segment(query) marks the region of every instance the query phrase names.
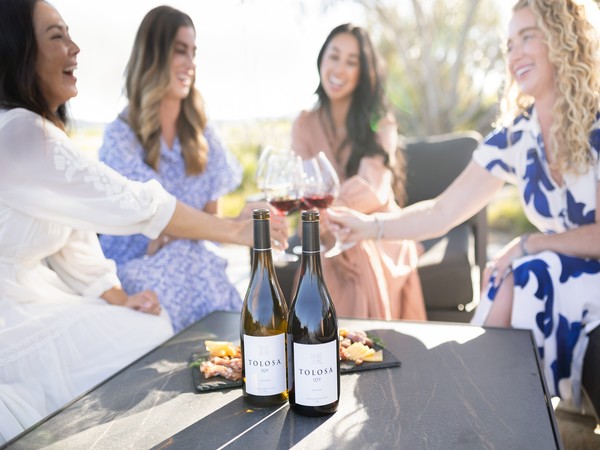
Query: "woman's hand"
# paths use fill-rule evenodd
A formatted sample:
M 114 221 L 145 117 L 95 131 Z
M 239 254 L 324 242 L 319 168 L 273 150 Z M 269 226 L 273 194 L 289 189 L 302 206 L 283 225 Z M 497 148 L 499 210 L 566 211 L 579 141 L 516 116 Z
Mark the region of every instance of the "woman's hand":
M 148 290 L 144 290 L 144 291 L 128 296 L 122 306 L 128 307 L 137 311 L 156 315 L 160 314 L 162 308 L 158 300 L 157 294 L 155 292 Z
M 379 226 L 373 216 L 366 215 L 351 209 L 344 207 L 336 207 L 327 209 L 328 219 L 328 228 L 337 235 L 342 242 L 357 242 L 363 240 L 373 239 L 377 237 Z
M 162 234 L 156 239 L 152 240 L 148 243 L 146 254 L 150 256 L 154 255 L 157 252 L 162 248 L 177 238 L 168 235 L 164 233 L 160 233 Z
M 270 221 L 270 232 L 272 245 L 278 249 L 285 250 L 288 246 L 287 239 L 288 241 L 288 226 L 286 217 L 272 214 Z M 242 226 L 239 232 L 239 238 L 234 241 L 252 247 L 254 238 L 253 231 L 253 220 L 246 220 L 244 221 L 239 221 Z
M 278 215 L 273 207 L 265 201 L 255 201 L 246 203 L 236 220 L 242 221 L 252 219 L 254 209 L 270 209 L 270 231 L 272 244 L 276 249 L 285 250 L 288 246 L 289 229 L 288 222 L 285 216 Z M 250 221 L 250 231 L 249 229 L 250 242 L 249 246 L 253 246 L 253 228 L 252 221 Z M 243 231 L 247 233 L 248 229 Z
M 508 244 L 490 261 L 486 265 L 483 273 L 482 282 L 483 280 L 482 287 L 485 290 L 493 277 L 494 281 L 493 286 L 497 287 L 512 270 L 512 265 L 513 261 L 520 257 L 525 256 L 521 242 L 523 235 L 514 239 Z
M 123 290 L 121 286 L 115 286 L 102 294 L 101 297 L 103 299 L 108 303 L 112 305 L 128 307 L 137 311 L 158 315 L 162 309 L 155 292 L 147 290 L 131 295 L 129 295 Z
M 271 209 L 271 215 L 273 215 L 273 210 L 270 206 L 269 203 L 264 200 L 259 200 L 257 201 L 252 201 L 246 202 L 243 208 L 238 216 L 236 220 L 243 220 L 252 219 L 253 215 L 253 211 L 256 209 Z
M 323 244 L 324 248 L 331 248 L 335 243 L 340 227 L 330 219 L 328 212 L 329 212 L 329 209 L 319 209 L 320 217 L 320 227 L 319 227 L 321 243 Z

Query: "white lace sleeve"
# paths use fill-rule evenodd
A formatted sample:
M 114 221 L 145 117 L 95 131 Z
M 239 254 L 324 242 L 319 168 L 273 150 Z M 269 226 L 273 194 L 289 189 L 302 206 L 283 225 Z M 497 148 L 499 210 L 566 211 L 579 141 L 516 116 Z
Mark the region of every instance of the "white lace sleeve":
M 0 201 L 19 211 L 37 218 L 62 224 L 77 229 L 117 235 L 141 233 L 155 239 L 166 225 L 174 212 L 176 200 L 155 181 L 144 183 L 135 182 L 127 179 L 97 160 L 85 157 L 72 143 L 63 131 L 34 113 L 23 109 L 0 112 Z

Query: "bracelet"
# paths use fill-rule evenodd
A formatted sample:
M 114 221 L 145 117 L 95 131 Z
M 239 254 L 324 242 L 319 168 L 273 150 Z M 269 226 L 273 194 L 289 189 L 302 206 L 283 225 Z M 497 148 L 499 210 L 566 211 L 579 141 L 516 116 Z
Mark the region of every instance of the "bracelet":
M 519 243 L 520 249 L 522 253 L 522 256 L 527 256 L 530 254 L 529 253 L 526 248 L 526 244 L 530 236 L 530 234 L 524 234 L 520 239 Z
M 377 215 L 373 215 L 374 219 L 378 227 L 378 231 L 376 236 L 376 240 L 381 240 L 383 237 L 384 227 L 384 223 Z

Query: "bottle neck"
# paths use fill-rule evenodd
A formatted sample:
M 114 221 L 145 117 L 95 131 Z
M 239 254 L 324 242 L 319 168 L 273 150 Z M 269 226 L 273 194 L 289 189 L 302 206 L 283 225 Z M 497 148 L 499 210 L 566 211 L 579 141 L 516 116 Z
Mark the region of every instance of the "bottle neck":
M 304 221 L 302 224 L 302 261 L 301 274 L 310 273 L 320 276 L 322 271 L 321 267 L 320 250 L 319 221 Z
M 311 254 L 320 252 L 319 221 L 303 221 L 302 226 L 302 252 Z
M 267 250 L 270 251 L 271 247 L 269 220 L 254 220 L 254 225 L 253 230 L 254 236 L 254 250 L 263 251 Z
M 254 233 L 254 242 L 252 264 L 253 271 L 260 266 L 263 266 L 269 268 L 273 266 L 270 235 L 269 220 L 254 220 L 254 225 L 253 229 Z

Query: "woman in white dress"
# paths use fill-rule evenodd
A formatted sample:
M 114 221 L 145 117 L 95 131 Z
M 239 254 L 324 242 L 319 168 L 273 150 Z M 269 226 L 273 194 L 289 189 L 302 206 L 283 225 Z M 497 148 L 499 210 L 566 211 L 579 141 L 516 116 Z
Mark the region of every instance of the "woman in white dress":
M 147 291 L 130 295 L 121 289 L 114 263 L 103 256 L 96 233 L 124 234 L 141 233 L 155 239 L 163 230 L 174 236 L 250 245 L 252 241 L 252 222 L 227 221 L 194 209 L 177 201 L 155 181 L 144 183 L 130 181 L 99 162 L 84 157 L 73 146 L 64 131 L 66 120 L 65 103 L 77 93 L 75 71 L 79 49 L 69 36 L 67 27 L 57 11 L 43 0 L 0 0 L 0 170 L 0 443 L 6 441 L 164 341 L 173 333 L 169 318 L 160 312 L 160 305 L 154 293 Z M 285 243 L 285 231 L 284 227 L 273 230 L 273 238 Z
M 346 240 L 367 239 L 379 234 L 390 239 L 422 239 L 438 236 L 470 217 L 488 203 L 506 182 L 517 185 L 525 215 L 540 231 L 516 238 L 495 256 L 483 274 L 484 290 L 473 320 L 475 324 L 532 329 L 543 362 L 545 375 L 551 393 L 578 404 L 581 392 L 581 370 L 589 333 L 600 324 L 600 62 L 598 6 L 587 0 L 519 0 L 514 6 L 507 40 L 507 61 L 510 77 L 503 103 L 505 126 L 489 135 L 474 154 L 472 162 L 449 188 L 437 198 L 413 205 L 397 213 L 375 217 L 365 217 L 351 211 L 331 211 L 331 217 L 341 228 Z

